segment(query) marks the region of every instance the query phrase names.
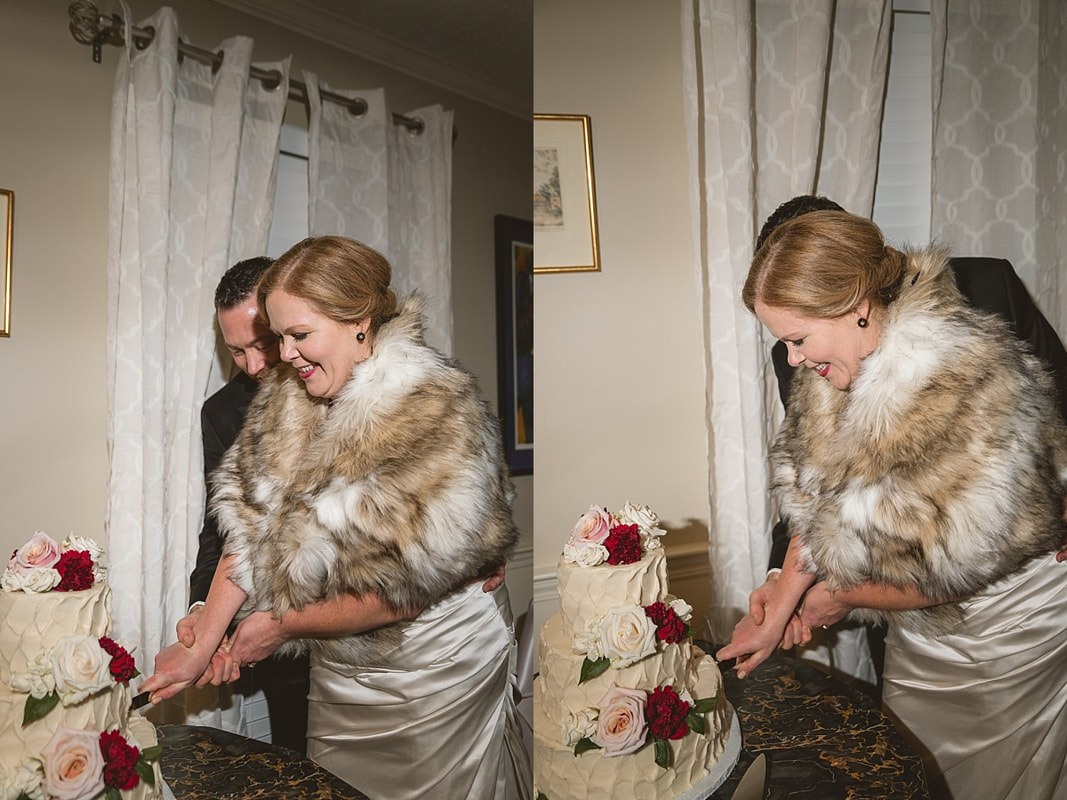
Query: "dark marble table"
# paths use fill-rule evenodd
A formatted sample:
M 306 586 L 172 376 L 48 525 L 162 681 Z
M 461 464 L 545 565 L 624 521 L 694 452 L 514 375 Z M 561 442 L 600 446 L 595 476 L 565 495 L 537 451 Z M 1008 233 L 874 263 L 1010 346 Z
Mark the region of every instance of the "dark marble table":
M 738 765 L 728 780 L 709 800 L 730 800 L 744 772 L 759 753 L 765 753 L 769 768 L 764 800 L 930 800 L 920 758 L 870 696 L 835 679 L 808 663 L 777 653 L 742 681 L 737 678 L 731 663 L 722 665 L 727 697 L 738 713 L 742 736 L 742 750 Z
M 181 725 L 161 725 L 157 727 L 159 741 L 163 748 L 160 764 L 164 779 L 177 800 L 368 800 L 366 796 L 321 767 L 294 751 L 212 728 Z

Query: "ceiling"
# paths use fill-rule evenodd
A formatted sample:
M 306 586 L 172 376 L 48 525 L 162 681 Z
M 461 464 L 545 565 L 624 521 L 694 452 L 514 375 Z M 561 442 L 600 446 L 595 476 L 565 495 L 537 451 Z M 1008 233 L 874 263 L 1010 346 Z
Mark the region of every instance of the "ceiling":
M 526 118 L 532 114 L 533 74 L 533 0 L 214 0 L 216 2 L 273 23 L 499 109 Z

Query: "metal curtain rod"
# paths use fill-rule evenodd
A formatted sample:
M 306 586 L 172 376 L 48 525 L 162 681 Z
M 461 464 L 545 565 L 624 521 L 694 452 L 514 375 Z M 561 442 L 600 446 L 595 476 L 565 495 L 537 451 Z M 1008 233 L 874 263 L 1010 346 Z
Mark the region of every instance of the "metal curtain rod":
M 92 0 L 74 0 L 68 8 L 71 33 L 77 42 L 92 46 L 94 63 L 101 63 L 101 50 L 103 43 L 122 47 L 124 22 L 116 13 L 108 17 L 99 13 Z M 216 53 L 178 41 L 179 58 L 186 55 L 216 70 L 221 66 L 225 54 L 221 51 Z M 369 110 L 366 102 L 359 98 L 351 98 L 321 89 L 319 93 L 322 99 L 347 107 L 354 116 L 361 116 Z M 268 90 L 279 87 L 283 75 L 277 70 L 264 70 L 253 66 L 250 70 L 250 76 L 261 81 Z M 131 25 L 134 46 L 141 50 L 146 49 L 154 41 L 155 31 L 153 27 L 142 28 Z M 395 123 L 420 134 L 425 127 L 421 119 L 406 116 L 394 112 L 392 116 Z M 307 87 L 303 82 L 290 78 L 289 85 L 289 98 L 301 101 L 306 105 L 308 101 Z

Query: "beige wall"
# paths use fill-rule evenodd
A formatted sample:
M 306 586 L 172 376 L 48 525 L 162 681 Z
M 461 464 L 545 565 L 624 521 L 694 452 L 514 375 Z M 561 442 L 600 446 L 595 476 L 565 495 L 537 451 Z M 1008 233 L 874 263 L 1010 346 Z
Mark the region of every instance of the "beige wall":
M 638 0 L 537 0 L 535 19 L 535 113 L 587 114 L 591 117 L 602 265 L 601 273 L 541 274 L 535 278 L 536 415 L 535 530 L 535 602 L 540 622 L 555 606 L 555 562 L 574 521 L 592 502 L 618 509 L 627 500 L 651 505 L 671 531 L 666 540 L 674 592 L 690 600 L 699 616 L 707 610 L 706 547 L 708 510 L 700 333 L 688 193 L 681 64 L 681 15 L 677 4 Z
M 90 48 L 76 43 L 68 29 L 67 0 L 0 0 L 0 187 L 15 191 L 15 243 L 12 298 L 12 336 L 0 342 L 0 497 L 3 507 L 0 552 L 10 552 L 38 528 L 60 537 L 71 531 L 102 538 L 108 474 L 105 347 L 108 168 L 110 97 L 119 50 L 105 47 L 102 64 L 93 64 Z M 243 34 L 255 39 L 255 60 L 271 62 L 292 53 L 294 74 L 309 68 L 331 85 L 350 88 L 386 86 L 396 111 L 436 102 L 454 110 L 459 136 L 454 149 L 453 238 L 454 354 L 479 376 L 486 399 L 496 406 L 496 338 L 494 305 L 493 216 L 498 213 L 530 219 L 530 122 L 317 43 L 206 0 L 172 1 L 190 43 L 208 50 L 229 36 Z M 524 609 L 530 595 L 533 478 L 519 477 L 516 515 L 524 536 L 508 579 L 515 608 Z M 132 0 L 135 19 L 145 18 L 163 3 Z M 290 103 L 290 112 L 303 125 L 299 106 Z

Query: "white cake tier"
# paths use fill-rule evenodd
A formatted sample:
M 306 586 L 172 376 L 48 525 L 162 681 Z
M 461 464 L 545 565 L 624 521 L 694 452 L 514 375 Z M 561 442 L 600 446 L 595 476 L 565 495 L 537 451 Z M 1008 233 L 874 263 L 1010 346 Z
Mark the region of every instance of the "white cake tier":
M 94 695 L 73 706 L 58 704 L 46 715 L 22 727 L 24 708 L 28 695 L 0 687 L 0 767 L 14 768 L 29 755 L 38 755 L 59 727 L 100 732 L 118 729 L 125 734 L 126 724 L 130 709 L 131 693 L 128 687 L 116 683 L 113 688 Z
M 721 690 L 721 675 L 713 660 L 696 648 L 691 648 L 695 658 L 695 682 L 691 690 L 694 697 L 718 697 L 716 709 L 705 715 L 706 732 L 703 736 L 693 732 L 669 743 L 672 755 L 672 766 L 665 768 L 656 765 L 653 744 L 647 744 L 634 754 L 606 758 L 601 750 L 591 750 L 575 757 L 572 747 L 561 742 L 559 725 L 551 722 L 545 712 L 555 702 L 542 694 L 543 687 L 540 680 L 534 685 L 534 791 L 543 793 L 548 800 L 613 800 L 620 797 L 668 799 L 677 797 L 706 778 L 722 756 L 731 730 L 733 711 Z
M 645 606 L 661 600 L 667 593 L 668 588 L 666 558 L 662 547 L 644 553 L 640 561 L 624 565 L 602 565 L 594 567 L 583 567 L 560 560 L 557 571 L 560 611 L 564 628 L 572 638 L 582 632 L 587 621 L 599 617 L 608 609 L 629 604 Z
M 105 580 L 98 579 L 91 589 L 75 592 L 59 592 L 33 593 L 0 591 L 0 688 L 9 688 L 12 674 L 22 674 L 27 670 L 27 666 L 40 652 L 52 649 L 62 638 L 80 634 L 90 634 L 96 637 L 107 636 L 111 629 L 111 592 Z
M 574 714 L 583 709 L 597 706 L 612 684 L 649 691 L 657 687 L 669 684 L 679 691 L 684 688 L 692 691 L 696 681 L 694 652 L 702 654 L 687 641 L 679 644 L 658 643 L 658 652 L 622 669 L 610 668 L 600 675 L 579 685 L 582 664 L 586 656 L 570 650 L 570 639 L 564 631 L 560 615 L 556 614 L 541 628 L 539 644 L 540 683 L 546 702 L 545 715 L 559 729 L 569 714 Z M 716 684 L 710 697 L 717 696 L 720 687 Z

